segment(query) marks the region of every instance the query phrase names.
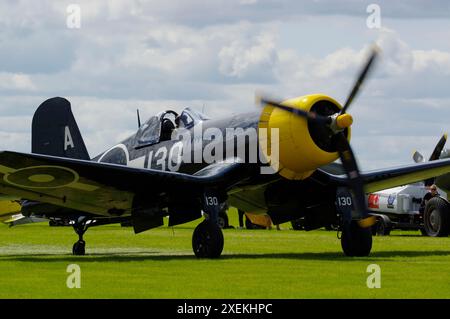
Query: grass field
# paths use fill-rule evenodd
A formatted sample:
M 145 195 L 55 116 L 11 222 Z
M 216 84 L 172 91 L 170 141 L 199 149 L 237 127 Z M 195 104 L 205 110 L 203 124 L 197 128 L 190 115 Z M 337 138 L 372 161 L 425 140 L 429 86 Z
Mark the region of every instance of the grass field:
M 283 230 L 251 230 L 229 229 L 224 231 L 225 245 L 222 257 L 217 260 L 199 260 L 194 257 L 191 247 L 191 235 L 196 222 L 180 227 L 171 228 L 163 227 L 135 235 L 131 228 L 124 228 L 115 225 L 92 228 L 85 234 L 87 256 L 71 256 L 72 244 L 78 239 L 70 227 L 49 227 L 45 224 L 23 225 L 11 229 L 0 224 L 0 298 L 234 298 L 450 298 L 450 238 L 430 238 L 420 236 L 419 232 L 394 232 L 389 237 L 375 237 L 371 256 L 364 258 L 349 258 L 344 256 L 335 232 L 322 230 L 307 232 L 289 230 L 287 224 L 282 225 Z M 381 268 L 381 289 L 369 289 L 365 282 L 369 275 L 366 271 L 369 264 L 378 264 Z M 81 269 L 81 289 L 67 289 L 66 281 L 69 274 L 66 270 L 69 264 L 78 264 Z

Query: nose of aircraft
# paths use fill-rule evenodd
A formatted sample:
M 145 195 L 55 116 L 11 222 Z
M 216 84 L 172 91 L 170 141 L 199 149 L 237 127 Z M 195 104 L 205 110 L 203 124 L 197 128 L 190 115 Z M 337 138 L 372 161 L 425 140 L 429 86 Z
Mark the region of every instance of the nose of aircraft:
M 266 129 L 270 138 L 266 141 L 260 141 L 263 151 L 266 150 L 265 154 L 269 153 L 269 157 L 273 168 L 278 170 L 283 177 L 290 179 L 303 179 L 308 177 L 319 167 L 335 161 L 339 156 L 338 152 L 332 145 L 331 140 L 333 133 L 328 126 L 316 125 L 303 118 L 285 110 L 267 105 L 263 110 L 260 118 L 259 129 Z M 338 102 L 330 97 L 320 94 L 315 94 L 296 98 L 284 102 L 285 104 L 296 108 L 300 110 L 308 111 L 313 110 L 319 114 L 325 116 L 331 116 L 336 115 L 334 122 L 339 129 L 346 129 L 348 139 L 350 135 L 350 127 L 353 121 L 351 115 L 347 114 L 337 115 L 341 108 Z M 274 154 L 278 149 L 278 157 Z
M 279 145 L 280 149 L 280 174 L 293 179 L 301 179 L 310 175 L 319 166 L 336 160 L 338 153 L 347 176 L 348 186 L 352 189 L 355 199 L 355 210 L 360 218 L 360 226 L 366 228 L 375 221 L 369 214 L 365 200 L 364 181 L 359 171 L 355 156 L 349 143 L 350 133 L 350 126 L 353 122 L 351 116 L 345 115 L 358 93 L 379 55 L 380 49 L 374 45 L 349 94 L 342 108 L 337 102 L 326 96 L 307 96 L 295 101 L 287 101 L 283 103 L 296 102 L 288 105 L 261 98 L 262 105 L 267 109 L 267 113 L 261 116 L 261 128 L 265 127 L 270 128 L 271 113 L 276 114 L 269 106 L 288 112 L 303 119 L 303 124 L 300 125 L 303 134 L 298 136 L 291 136 L 296 129 L 292 127 L 293 120 L 285 120 L 285 126 L 291 124 L 290 129 L 286 129 L 287 133 L 280 133 Z M 308 103 L 309 98 L 318 100 L 313 103 Z M 301 152 L 292 156 L 292 150 Z M 299 149 L 299 144 L 303 144 L 305 149 Z M 310 153 L 303 153 L 306 149 Z M 339 110 L 332 111 L 333 107 Z M 294 162 L 290 159 L 294 157 Z

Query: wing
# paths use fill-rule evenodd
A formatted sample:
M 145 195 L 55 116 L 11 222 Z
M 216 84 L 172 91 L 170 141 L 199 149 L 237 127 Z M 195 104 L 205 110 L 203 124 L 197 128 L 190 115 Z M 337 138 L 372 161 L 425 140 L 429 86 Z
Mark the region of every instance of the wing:
M 36 154 L 29 154 L 5 151 L 0 153 L 0 193 L 69 208 L 98 215 L 109 216 L 121 216 L 131 214 L 134 199 L 137 194 L 144 196 L 148 202 L 162 203 L 167 202 L 167 198 L 183 195 L 193 197 L 200 196 L 205 188 L 213 186 L 226 188 L 238 182 L 247 176 L 244 166 L 238 163 L 225 164 L 195 176 L 180 173 L 146 169 L 142 169 L 110 164 Z
M 385 189 L 417 182 L 445 174 L 450 172 L 450 159 L 445 159 L 422 163 L 413 164 L 391 168 L 369 171 L 361 174 L 364 180 L 366 193 L 370 193 Z M 331 175 L 329 172 L 325 174 L 330 175 L 331 180 L 340 183 L 345 183 L 346 177 L 345 175 Z M 324 169 L 322 172 L 326 172 Z
M 31 223 L 48 222 L 48 219 L 44 218 L 35 217 L 33 216 L 27 217 L 21 214 L 11 216 L 9 219 L 3 221 L 3 222 L 11 227 L 19 225 L 27 224 Z
M 20 204 L 16 201 L 8 200 L 0 200 L 0 220 L 1 222 L 5 222 L 9 220 L 14 216 L 18 214 L 20 214 L 21 208 Z

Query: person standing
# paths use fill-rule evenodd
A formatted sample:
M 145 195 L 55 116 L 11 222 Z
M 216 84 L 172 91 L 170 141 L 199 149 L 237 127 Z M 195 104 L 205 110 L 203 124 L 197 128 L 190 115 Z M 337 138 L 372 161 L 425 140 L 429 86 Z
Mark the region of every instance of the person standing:
M 239 225 L 239 229 L 243 229 L 244 227 L 244 221 L 243 221 L 245 213 L 243 210 L 238 209 L 238 215 Z
M 437 196 L 441 195 L 437 192 L 437 186 L 434 184 L 430 186 L 430 191 L 426 193 L 421 202 L 420 208 L 419 210 L 423 215 L 426 205 L 430 199 L 436 196 Z

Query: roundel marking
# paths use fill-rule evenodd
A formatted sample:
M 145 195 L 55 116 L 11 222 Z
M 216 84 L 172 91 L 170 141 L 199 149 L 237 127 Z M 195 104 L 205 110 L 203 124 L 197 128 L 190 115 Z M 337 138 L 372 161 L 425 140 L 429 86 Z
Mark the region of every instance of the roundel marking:
M 70 186 L 78 181 L 79 175 L 71 169 L 65 167 L 55 166 L 35 166 L 33 167 L 26 167 L 4 175 L 4 181 L 12 185 L 25 188 L 58 188 Z
M 40 183 L 47 183 L 52 181 L 56 178 L 54 176 L 46 174 L 36 174 L 28 177 L 29 180 L 33 182 Z

